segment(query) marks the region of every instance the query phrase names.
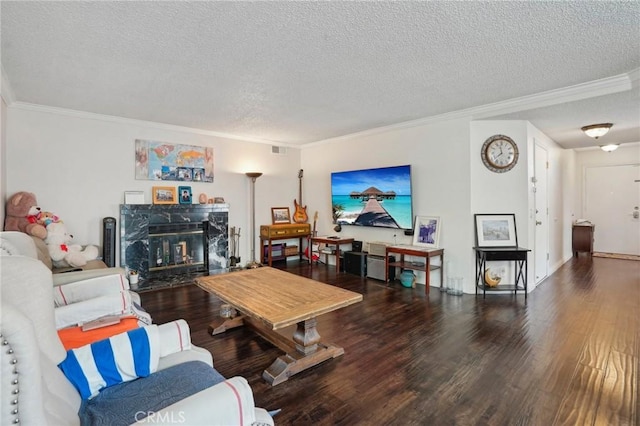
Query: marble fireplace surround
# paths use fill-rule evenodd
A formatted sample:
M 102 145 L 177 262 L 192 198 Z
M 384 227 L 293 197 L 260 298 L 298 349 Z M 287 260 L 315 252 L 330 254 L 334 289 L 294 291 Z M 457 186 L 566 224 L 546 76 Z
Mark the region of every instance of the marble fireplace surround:
M 139 291 L 154 289 L 192 282 L 195 277 L 227 272 L 229 264 L 228 241 L 228 204 L 151 205 L 147 204 L 141 205 L 122 204 L 120 208 L 120 265 L 128 270 L 137 270 L 139 274 L 139 283 L 131 285 L 132 289 Z M 181 243 L 186 249 L 181 257 L 173 254 L 173 250 Z M 171 254 L 167 253 L 166 248 L 171 249 Z M 162 251 L 161 259 L 156 259 Z

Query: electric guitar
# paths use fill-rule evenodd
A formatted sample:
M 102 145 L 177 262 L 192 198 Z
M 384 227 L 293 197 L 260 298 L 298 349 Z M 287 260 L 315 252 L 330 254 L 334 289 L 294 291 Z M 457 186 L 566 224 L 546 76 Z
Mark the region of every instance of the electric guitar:
M 306 211 L 307 207 L 302 205 L 302 187 L 303 169 L 300 169 L 298 174 L 299 182 L 299 197 L 300 201 L 294 200 L 295 211 L 293 214 L 293 219 L 295 223 L 306 223 L 308 220 L 308 216 Z
M 314 248 L 311 243 L 311 238 L 316 236 L 316 227 L 318 216 L 318 212 L 316 211 L 314 215 L 313 230 L 311 235 L 307 237 L 307 246 L 304 253 L 305 257 L 306 257 L 312 261 L 316 261 L 319 260 L 319 255 L 317 251 L 318 250 L 314 251 Z M 311 254 L 310 256 L 309 252 L 311 246 Z

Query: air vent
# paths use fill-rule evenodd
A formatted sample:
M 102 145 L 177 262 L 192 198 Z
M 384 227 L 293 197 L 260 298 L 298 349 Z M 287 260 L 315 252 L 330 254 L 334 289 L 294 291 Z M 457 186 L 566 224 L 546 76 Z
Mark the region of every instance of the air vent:
M 287 153 L 287 149 L 286 147 L 278 146 L 272 146 L 271 148 L 271 152 L 272 154 L 281 155 L 286 155 Z

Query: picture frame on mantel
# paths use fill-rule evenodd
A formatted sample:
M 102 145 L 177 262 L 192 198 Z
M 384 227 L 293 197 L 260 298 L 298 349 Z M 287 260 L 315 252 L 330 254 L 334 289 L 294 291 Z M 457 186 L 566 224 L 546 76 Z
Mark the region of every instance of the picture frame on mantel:
M 517 232 L 516 227 L 515 214 L 475 214 L 474 218 L 476 234 L 476 247 L 482 248 L 485 247 L 517 247 Z
M 439 217 L 429 216 L 416 216 L 415 220 L 413 240 L 413 245 L 431 248 L 437 248 L 439 244 L 441 222 Z
M 177 204 L 177 194 L 176 187 L 160 186 L 153 186 L 152 189 L 153 200 L 153 204 L 165 205 L 170 204 Z
M 145 202 L 144 191 L 125 191 L 124 196 L 124 204 L 131 205 L 138 205 L 145 204 Z
M 192 204 L 192 190 L 190 186 L 179 186 L 178 188 L 179 204 Z

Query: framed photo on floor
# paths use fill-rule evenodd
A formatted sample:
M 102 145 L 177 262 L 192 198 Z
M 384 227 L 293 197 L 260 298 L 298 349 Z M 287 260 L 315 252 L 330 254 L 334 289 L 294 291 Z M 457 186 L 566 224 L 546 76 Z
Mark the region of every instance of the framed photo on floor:
M 182 204 L 192 204 L 192 191 L 190 186 L 179 186 L 178 189 L 179 199 L 179 203 Z
M 441 224 L 439 217 L 425 216 L 416 216 L 415 220 L 413 241 L 413 245 L 435 248 L 438 247 Z
M 517 247 L 517 234 L 516 229 L 515 214 L 475 214 L 476 247 Z

